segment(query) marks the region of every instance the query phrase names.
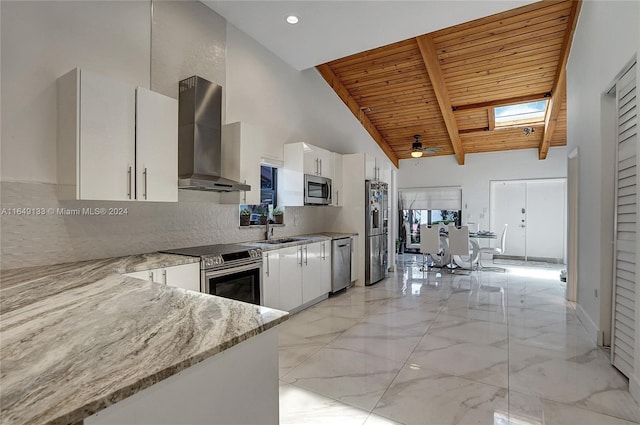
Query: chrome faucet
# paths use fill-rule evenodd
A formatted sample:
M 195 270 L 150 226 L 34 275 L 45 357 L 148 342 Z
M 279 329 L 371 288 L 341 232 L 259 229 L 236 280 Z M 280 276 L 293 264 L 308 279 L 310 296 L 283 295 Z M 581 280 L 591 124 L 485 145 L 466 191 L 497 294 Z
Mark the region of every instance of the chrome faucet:
M 270 240 L 273 235 L 273 228 L 270 228 L 269 222 L 268 218 L 267 218 L 265 226 L 265 240 Z

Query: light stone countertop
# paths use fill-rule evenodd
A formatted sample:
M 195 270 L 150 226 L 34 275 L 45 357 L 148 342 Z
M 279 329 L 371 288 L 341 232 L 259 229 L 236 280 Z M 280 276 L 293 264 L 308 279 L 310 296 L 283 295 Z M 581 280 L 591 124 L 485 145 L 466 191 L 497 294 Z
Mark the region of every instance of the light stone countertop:
M 124 273 L 196 262 L 197 258 L 177 255 L 155 253 L 117 258 L 3 271 L 0 280 L 0 424 L 65 424 L 78 422 L 104 408 L 268 329 L 286 320 L 288 313 L 276 310 L 124 276 Z
M 359 235 L 355 233 L 321 232 L 323 233 L 289 236 L 277 236 L 272 239 L 273 241 L 294 239 L 290 241 L 282 243 L 267 243 L 263 241 L 242 242 L 243 245 L 260 248 L 264 251 L 267 251 L 313 243 Z

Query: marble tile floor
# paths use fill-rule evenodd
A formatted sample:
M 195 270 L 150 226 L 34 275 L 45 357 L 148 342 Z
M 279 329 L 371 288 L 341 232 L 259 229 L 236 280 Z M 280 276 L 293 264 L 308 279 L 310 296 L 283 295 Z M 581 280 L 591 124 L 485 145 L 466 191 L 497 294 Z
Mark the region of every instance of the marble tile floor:
M 469 275 L 454 275 L 436 270 L 420 272 L 421 255 L 404 255 L 388 278 L 370 287 L 353 287 L 293 316 L 280 326 L 280 424 L 394 424 L 595 425 L 640 423 L 640 408 L 629 394 L 627 379 L 610 365 L 607 352 L 595 346 L 576 316 L 575 306 L 564 299 L 565 285 L 558 278 L 563 265 L 502 262 L 507 272 L 475 271 Z

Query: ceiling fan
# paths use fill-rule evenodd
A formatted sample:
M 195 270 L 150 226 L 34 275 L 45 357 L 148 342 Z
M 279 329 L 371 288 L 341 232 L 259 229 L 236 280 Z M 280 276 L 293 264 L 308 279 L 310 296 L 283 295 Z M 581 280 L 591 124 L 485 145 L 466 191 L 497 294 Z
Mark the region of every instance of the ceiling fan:
M 428 155 L 436 153 L 444 149 L 439 146 L 432 146 L 423 148 L 422 143 L 419 139 L 420 139 L 420 135 L 414 135 L 414 141 L 412 144 L 411 152 L 411 156 L 415 158 L 419 158 L 426 154 Z

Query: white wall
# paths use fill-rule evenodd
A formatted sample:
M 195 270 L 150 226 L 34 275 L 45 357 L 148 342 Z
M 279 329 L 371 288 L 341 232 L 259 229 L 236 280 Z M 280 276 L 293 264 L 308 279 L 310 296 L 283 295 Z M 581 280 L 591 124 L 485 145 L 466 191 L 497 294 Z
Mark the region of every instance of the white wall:
M 478 223 L 480 229 L 490 229 L 490 223 L 490 180 L 512 180 L 550 178 L 564 178 L 567 174 L 566 159 L 568 150 L 564 147 L 550 148 L 547 160 L 539 161 L 537 149 L 520 150 L 490 153 L 470 154 L 465 155 L 465 165 L 461 166 L 457 164 L 454 156 L 441 156 L 426 158 L 401 160 L 398 175 L 398 189 L 417 187 L 462 186 L 463 211 L 462 221 Z M 491 229 L 496 232 L 501 229 Z
M 232 29 L 227 37 L 227 21 L 199 2 L 154 2 L 153 32 L 151 28 L 151 1 L 34 2 L 1 1 L 2 140 L 1 152 L 2 208 L 64 208 L 126 206 L 129 214 L 117 217 L 47 216 L 43 217 L 3 215 L 0 219 L 2 227 L 0 268 L 4 269 L 124 255 L 198 244 L 239 242 L 262 238 L 261 229 L 238 229 L 237 206 L 217 204 L 217 195 L 181 190 L 178 204 L 59 202 L 55 195 L 56 173 L 56 79 L 77 65 L 111 78 L 153 89 L 175 97 L 179 80 L 197 73 L 224 86 L 228 107 L 227 121 L 245 120 L 274 135 L 273 144 L 279 152 L 283 143 L 294 140 L 307 140 L 326 147 L 340 146 L 349 151 L 379 150 L 327 85 L 313 70 L 302 74 L 289 67 L 248 37 Z M 284 228 L 275 229 L 278 237 L 333 229 L 339 210 L 302 207 L 286 209 Z
M 614 136 L 611 131 L 612 123 L 607 114 L 612 111 L 611 100 L 603 95 L 622 68 L 640 51 L 640 3 L 636 1 L 584 1 L 582 7 L 567 67 L 568 137 L 569 150 L 578 147 L 579 175 L 579 237 L 578 272 L 578 314 L 594 339 L 607 341 L 611 325 L 611 297 L 613 222 Z M 636 399 L 640 399 L 640 388 L 638 384 L 640 372 L 638 368 L 634 391 Z M 636 323 L 640 323 L 640 317 L 636 317 Z M 636 346 L 636 353 L 640 353 L 640 349 Z
M 130 84 L 149 88 L 150 38 L 149 2 L 48 2 L 2 1 L 2 45 L 1 82 L 2 94 L 1 109 L 3 125 L 1 131 L 2 181 L 26 181 L 56 183 L 57 176 L 56 157 L 56 79 L 77 66 L 87 68 Z
M 227 24 L 227 122 L 245 121 L 267 132 L 272 154 L 280 153 L 278 158 L 282 160 L 282 144 L 303 141 L 339 153 L 367 152 L 381 159 L 389 161 L 383 152 L 315 69 L 310 69 L 300 72 L 291 67 L 278 57 L 266 50 L 256 41 L 230 24 Z

